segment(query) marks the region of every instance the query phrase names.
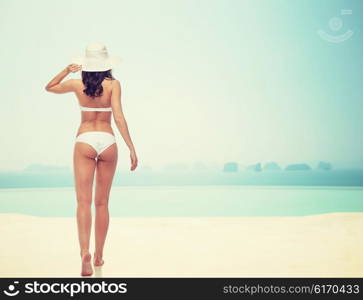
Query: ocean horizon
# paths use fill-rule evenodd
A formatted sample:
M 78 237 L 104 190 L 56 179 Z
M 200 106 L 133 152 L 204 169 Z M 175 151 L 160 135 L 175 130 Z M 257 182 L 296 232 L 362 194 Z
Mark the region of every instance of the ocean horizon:
M 219 171 L 138 171 L 134 172 L 123 170 L 116 172 L 113 182 L 113 186 L 131 186 L 154 185 L 252 185 L 260 186 L 271 185 L 284 185 L 288 186 L 292 185 L 307 186 L 363 186 L 363 169 L 334 169 L 329 171 L 319 170 L 310 170 L 288 171 L 284 170 L 268 171 L 262 171 L 258 172 L 254 171 L 225 172 Z M 72 171 L 44 172 L 17 171 L 19 172 L 0 172 L 0 188 L 20 188 L 43 187 L 70 187 L 74 186 L 74 179 Z

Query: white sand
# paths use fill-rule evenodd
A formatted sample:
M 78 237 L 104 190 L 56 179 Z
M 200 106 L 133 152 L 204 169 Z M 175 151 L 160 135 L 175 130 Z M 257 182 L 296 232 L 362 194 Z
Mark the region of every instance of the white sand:
M 104 254 L 105 266 L 96 269 L 94 276 L 102 277 L 363 277 L 363 213 L 332 213 L 300 217 L 230 217 L 198 218 L 111 218 Z M 45 218 L 16 214 L 0 214 L 0 277 L 79 277 L 80 261 L 76 222 L 76 218 Z M 93 234 L 92 234 L 91 253 L 93 254 Z

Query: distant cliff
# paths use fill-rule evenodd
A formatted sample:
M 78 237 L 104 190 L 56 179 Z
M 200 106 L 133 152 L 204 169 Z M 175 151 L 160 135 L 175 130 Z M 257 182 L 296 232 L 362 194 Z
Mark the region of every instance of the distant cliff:
M 247 169 L 248 170 L 250 170 L 258 172 L 262 171 L 261 163 L 256 163 L 256 164 L 248 166 Z
M 223 172 L 238 172 L 238 164 L 235 162 L 228 162 L 226 163 L 225 163 L 223 168 Z
M 321 160 L 318 164 L 317 169 L 320 170 L 331 170 L 332 168 L 332 167 L 331 163 L 322 161 Z
M 302 163 L 300 164 L 291 164 L 286 167 L 285 170 L 290 171 L 307 170 L 311 170 L 311 168 L 308 164 Z
M 281 170 L 280 166 L 275 162 L 269 162 L 265 164 L 263 168 L 263 170 Z

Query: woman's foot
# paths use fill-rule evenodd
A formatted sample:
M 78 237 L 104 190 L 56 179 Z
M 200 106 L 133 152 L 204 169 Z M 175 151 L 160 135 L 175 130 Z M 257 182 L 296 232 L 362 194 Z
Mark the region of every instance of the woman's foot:
M 93 273 L 93 271 L 91 263 L 91 257 L 90 253 L 86 253 L 82 255 L 82 269 L 81 276 L 91 276 Z
M 102 266 L 104 263 L 104 259 L 103 261 L 102 256 L 97 256 L 99 255 L 94 254 L 94 258 L 93 260 L 94 266 Z

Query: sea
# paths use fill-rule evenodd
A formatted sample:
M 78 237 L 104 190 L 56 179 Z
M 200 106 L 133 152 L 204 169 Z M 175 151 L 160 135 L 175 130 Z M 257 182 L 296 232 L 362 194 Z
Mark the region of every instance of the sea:
M 312 186 L 292 185 L 219 185 L 138 185 L 112 186 L 109 202 L 110 217 L 214 217 L 219 216 L 223 217 L 234 216 L 300 216 L 338 212 L 363 212 L 363 186 L 322 186 L 316 185 Z M 64 187 L 0 188 L 0 214 L 9 213 L 23 214 L 42 217 L 76 217 L 76 196 L 74 186 Z M 94 205 L 91 211 L 94 215 Z

